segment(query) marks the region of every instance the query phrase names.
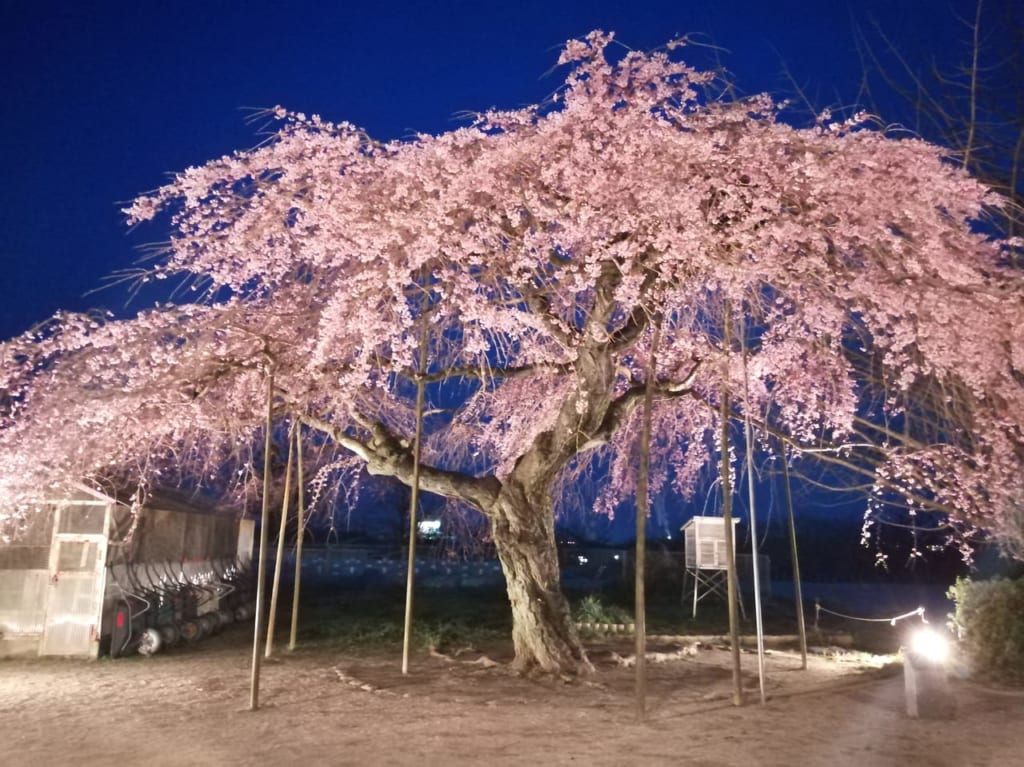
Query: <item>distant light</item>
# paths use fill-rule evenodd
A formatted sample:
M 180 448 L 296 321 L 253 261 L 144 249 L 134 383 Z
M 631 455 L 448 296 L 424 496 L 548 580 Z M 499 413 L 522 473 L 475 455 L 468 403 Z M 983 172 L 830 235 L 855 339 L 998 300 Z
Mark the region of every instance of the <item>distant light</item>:
M 582 565 L 586 564 L 590 561 L 589 560 L 586 556 L 580 555 L 578 555 L 577 558 L 578 564 Z
M 667 534 L 667 539 L 670 540 L 672 539 L 672 535 L 671 534 Z
M 912 652 L 927 660 L 937 663 L 944 662 L 949 656 L 949 641 L 937 631 L 928 627 L 923 627 L 916 630 L 910 637 L 910 648 Z
M 615 554 L 613 557 L 613 559 L 617 561 L 620 560 L 620 556 L 619 554 Z
M 420 536 L 429 538 L 432 537 L 438 537 L 441 532 L 441 520 L 425 520 L 418 522 L 417 527 Z

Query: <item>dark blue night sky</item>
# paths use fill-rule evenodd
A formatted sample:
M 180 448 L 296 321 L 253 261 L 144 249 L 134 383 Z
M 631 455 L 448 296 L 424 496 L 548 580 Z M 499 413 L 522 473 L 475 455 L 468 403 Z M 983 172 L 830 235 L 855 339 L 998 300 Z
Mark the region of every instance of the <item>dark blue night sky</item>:
M 113 289 L 86 296 L 110 274 L 135 262 L 139 246 L 165 235 L 156 227 L 128 232 L 118 204 L 160 184 L 167 174 L 259 141 L 245 109 L 284 106 L 358 124 L 378 138 L 400 137 L 413 131 L 438 132 L 454 126 L 459 112 L 496 106 L 511 107 L 544 99 L 560 82 L 559 72 L 550 73 L 562 42 L 597 28 L 615 30 L 619 40 L 634 48 L 653 48 L 680 34 L 697 33 L 729 51 L 721 57 L 743 91 L 787 94 L 786 66 L 820 106 L 849 103 L 856 95 L 861 68 L 854 44 L 854 24 L 868 28 L 873 17 L 919 61 L 942 55 L 951 63 L 966 58 L 969 33 L 956 18 L 972 15 L 974 0 L 725 1 L 713 3 L 594 0 L 587 2 L 396 2 L 392 3 L 184 1 L 173 4 L 28 0 L 6 0 L 0 13 L 0 87 L 5 160 L 0 227 L 0 339 L 14 336 L 59 308 L 81 310 L 94 306 L 124 311 L 125 291 Z

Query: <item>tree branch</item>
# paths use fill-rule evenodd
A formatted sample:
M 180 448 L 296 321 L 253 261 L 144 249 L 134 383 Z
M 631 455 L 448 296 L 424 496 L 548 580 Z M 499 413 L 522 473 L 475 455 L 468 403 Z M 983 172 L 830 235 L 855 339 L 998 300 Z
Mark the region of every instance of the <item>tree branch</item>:
M 599 447 L 607 443 L 643 400 L 645 389 L 644 383 L 632 386 L 612 402 L 598 428 L 584 437 L 576 450 L 577 454 Z M 682 397 L 692 393 L 692 385 L 700 364 L 698 361 L 684 381 L 657 385 L 654 389 L 655 396 L 662 400 Z
M 411 451 L 382 424 L 360 416 L 353 417 L 371 433 L 371 439 L 365 442 L 349 435 L 337 425 L 323 418 L 305 413 L 299 419 L 301 423 L 325 435 L 363 460 L 370 474 L 394 477 L 404 484 L 412 486 L 414 464 Z M 446 497 L 457 498 L 469 504 L 485 515 L 490 515 L 501 486 L 500 481 L 493 477 L 475 477 L 461 473 L 443 470 L 420 463 L 420 486 L 429 492 Z
M 826 463 L 838 466 L 855 474 L 872 479 L 874 483 L 903 497 L 907 496 L 907 488 L 878 474 L 875 468 L 867 467 L 841 457 L 838 452 L 843 449 L 844 445 L 833 445 L 826 451 L 812 450 L 785 433 L 771 426 L 761 419 L 751 416 L 751 423 L 764 433 L 774 437 L 803 456 L 809 456 Z M 949 515 L 955 517 L 960 515 L 955 508 L 924 497 L 915 496 L 916 500 L 920 501 L 932 511 Z M 701 402 L 717 410 L 717 406 L 710 402 L 707 397 L 697 392 L 692 393 Z M 738 420 L 743 417 L 740 413 L 733 411 L 730 417 Z

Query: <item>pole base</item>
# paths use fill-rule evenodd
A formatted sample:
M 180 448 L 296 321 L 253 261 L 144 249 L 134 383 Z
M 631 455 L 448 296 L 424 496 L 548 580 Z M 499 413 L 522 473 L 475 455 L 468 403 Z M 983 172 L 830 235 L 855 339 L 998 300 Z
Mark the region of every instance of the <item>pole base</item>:
M 904 657 L 904 671 L 906 707 L 908 717 L 918 719 L 951 719 L 955 717 L 956 710 L 955 701 L 950 690 L 945 663 L 932 661 L 922 657 L 918 653 L 907 652 Z

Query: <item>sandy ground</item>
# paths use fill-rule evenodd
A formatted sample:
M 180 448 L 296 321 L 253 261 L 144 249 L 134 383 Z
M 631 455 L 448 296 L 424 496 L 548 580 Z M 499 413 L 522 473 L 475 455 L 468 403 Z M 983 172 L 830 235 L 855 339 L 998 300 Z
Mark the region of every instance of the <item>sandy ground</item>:
M 154 657 L 87 662 L 46 659 L 0 661 L 0 765 L 287 765 L 662 765 L 1014 765 L 1024 760 L 1024 694 L 953 679 L 958 714 L 950 721 L 913 720 L 906 717 L 902 670 L 899 666 L 878 667 L 869 655 L 812 655 L 808 670 L 800 670 L 798 655 L 780 650 L 766 655 L 768 704 L 759 705 L 756 654 L 743 654 L 748 705 L 732 707 L 729 652 L 705 645 L 689 656 L 669 640 L 652 643 L 646 720 L 635 720 L 634 671 L 619 659 L 631 653 L 630 641 L 589 645 L 598 672 L 585 682 L 519 678 L 507 672 L 508 648 L 498 647 L 443 656 L 421 651 L 414 656 L 410 675 L 402 677 L 395 652 L 351 653 L 321 645 L 302 647 L 292 654 L 281 652 L 263 666 L 260 710 L 248 711 L 250 642 L 239 628 L 201 644 Z

